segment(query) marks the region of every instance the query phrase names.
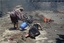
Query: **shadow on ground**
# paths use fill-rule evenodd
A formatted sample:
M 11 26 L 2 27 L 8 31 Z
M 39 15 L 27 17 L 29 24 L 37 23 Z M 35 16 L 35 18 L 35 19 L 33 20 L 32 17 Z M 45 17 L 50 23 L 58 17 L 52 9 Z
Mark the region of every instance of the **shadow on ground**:
M 16 30 L 16 28 L 9 28 L 9 30 Z
M 64 43 L 64 35 L 59 35 L 58 34 L 59 38 L 56 38 L 56 43 Z

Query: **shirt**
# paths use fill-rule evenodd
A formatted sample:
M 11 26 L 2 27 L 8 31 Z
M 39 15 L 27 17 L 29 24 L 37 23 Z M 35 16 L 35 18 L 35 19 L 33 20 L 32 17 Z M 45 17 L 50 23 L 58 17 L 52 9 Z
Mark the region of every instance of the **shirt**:
M 11 16 L 16 16 L 20 19 L 24 18 L 23 17 L 23 16 L 22 12 L 18 9 L 15 10 L 10 13 Z

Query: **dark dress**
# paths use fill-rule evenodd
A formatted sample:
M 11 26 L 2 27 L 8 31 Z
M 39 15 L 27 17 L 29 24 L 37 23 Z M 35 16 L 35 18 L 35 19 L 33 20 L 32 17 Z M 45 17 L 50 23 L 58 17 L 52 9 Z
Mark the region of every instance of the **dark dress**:
M 29 31 L 29 35 L 31 38 L 35 38 L 36 36 L 40 35 L 40 33 L 38 29 L 34 26 L 32 27 L 31 27 Z

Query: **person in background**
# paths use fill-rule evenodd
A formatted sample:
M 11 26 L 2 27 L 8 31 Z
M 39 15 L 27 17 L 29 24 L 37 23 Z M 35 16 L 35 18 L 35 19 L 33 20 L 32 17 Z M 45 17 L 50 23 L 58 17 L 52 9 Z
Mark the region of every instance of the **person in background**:
M 23 16 L 23 12 L 22 14 L 23 10 L 23 7 L 20 7 L 15 9 L 11 12 L 10 13 L 10 18 L 11 20 L 14 25 L 14 29 L 19 29 L 18 24 L 18 20 L 22 20 Z

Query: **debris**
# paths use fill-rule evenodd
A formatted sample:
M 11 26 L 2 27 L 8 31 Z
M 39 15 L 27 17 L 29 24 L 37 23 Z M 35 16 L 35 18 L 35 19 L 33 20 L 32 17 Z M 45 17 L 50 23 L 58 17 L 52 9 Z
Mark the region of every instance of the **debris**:
M 22 40 L 21 37 L 22 39 L 22 35 L 21 31 L 17 30 L 5 30 L 5 32 L 3 34 L 3 38 L 6 38 L 8 40 L 16 40 L 12 42 L 18 41 L 17 42 L 20 40 Z M 11 37 L 11 38 L 10 39 L 10 37 Z

